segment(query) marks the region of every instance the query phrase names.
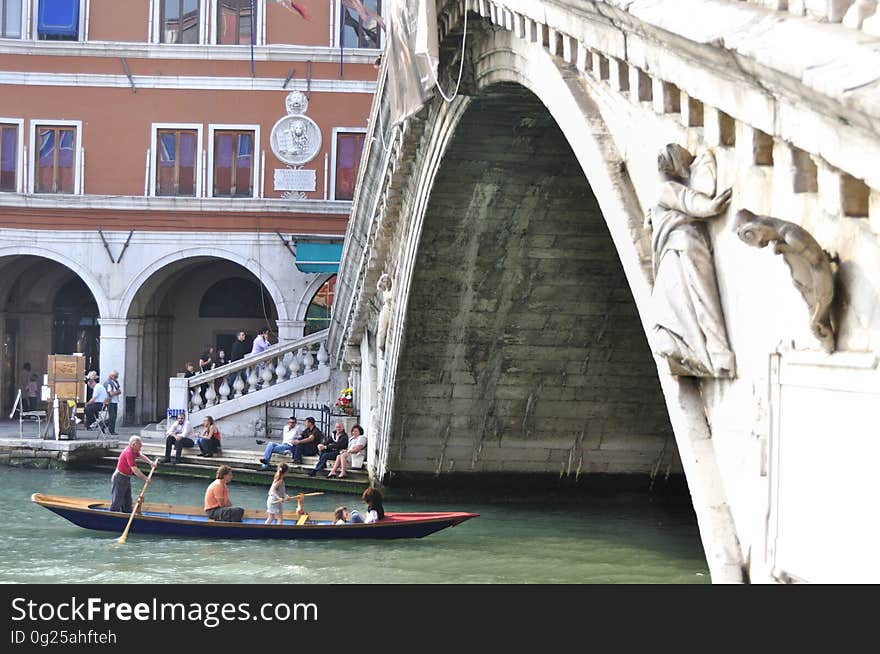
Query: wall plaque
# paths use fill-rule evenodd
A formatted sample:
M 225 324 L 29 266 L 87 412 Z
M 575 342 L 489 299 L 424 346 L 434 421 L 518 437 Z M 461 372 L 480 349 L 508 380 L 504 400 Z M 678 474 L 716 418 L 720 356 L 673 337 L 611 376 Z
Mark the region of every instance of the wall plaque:
M 287 168 L 287 169 L 274 169 L 274 191 L 301 191 L 314 192 L 316 189 L 316 171 L 312 169 L 308 170 Z

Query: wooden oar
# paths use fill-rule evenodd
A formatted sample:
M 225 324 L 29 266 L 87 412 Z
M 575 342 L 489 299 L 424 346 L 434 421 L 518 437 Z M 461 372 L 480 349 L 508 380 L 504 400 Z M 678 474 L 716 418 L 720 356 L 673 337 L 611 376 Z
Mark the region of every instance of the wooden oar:
M 323 492 L 314 492 L 312 493 L 301 493 L 289 496 L 291 500 L 292 499 L 296 499 L 297 505 L 296 513 L 301 516 L 304 514 L 302 501 L 305 497 L 323 495 Z M 296 524 L 300 524 L 299 522 Z
M 137 499 L 126 527 L 118 541 L 121 545 L 125 543 L 134 517 L 143 500 L 144 495 L 148 485 L 149 485 L 153 473 L 158 466 L 151 466 L 151 470 Z

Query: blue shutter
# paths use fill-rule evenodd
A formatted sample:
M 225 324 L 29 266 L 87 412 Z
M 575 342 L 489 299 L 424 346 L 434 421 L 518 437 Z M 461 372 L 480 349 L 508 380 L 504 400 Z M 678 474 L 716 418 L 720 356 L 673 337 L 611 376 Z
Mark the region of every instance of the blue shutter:
M 38 35 L 53 35 L 78 37 L 79 17 L 79 0 L 39 0 Z
M 333 273 L 338 272 L 343 247 L 342 243 L 298 241 L 296 247 L 296 266 L 300 271 L 308 273 Z

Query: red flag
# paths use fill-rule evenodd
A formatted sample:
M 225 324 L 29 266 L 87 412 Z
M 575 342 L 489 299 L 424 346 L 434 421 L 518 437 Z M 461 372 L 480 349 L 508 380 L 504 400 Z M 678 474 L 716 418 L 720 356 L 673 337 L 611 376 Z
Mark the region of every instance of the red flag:
M 307 8 L 300 3 L 293 0 L 275 0 L 287 9 L 297 13 L 306 20 L 311 20 L 311 16 Z
M 311 20 L 311 17 L 308 11 L 303 5 L 299 3 L 294 0 L 290 0 L 291 7 L 297 12 L 306 20 Z

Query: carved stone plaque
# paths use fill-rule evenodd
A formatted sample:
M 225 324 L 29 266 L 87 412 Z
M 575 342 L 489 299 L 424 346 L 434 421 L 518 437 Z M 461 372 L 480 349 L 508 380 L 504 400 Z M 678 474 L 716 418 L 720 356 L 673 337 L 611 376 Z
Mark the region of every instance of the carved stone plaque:
M 285 163 L 296 166 L 304 164 L 313 159 L 321 149 L 322 141 L 321 130 L 312 119 L 303 115 L 309 104 L 302 93 L 295 91 L 288 95 L 285 104 L 288 114 L 280 119 L 273 127 L 270 134 L 270 147 L 278 159 Z
M 287 169 L 274 169 L 274 190 L 279 191 L 301 191 L 314 192 L 316 189 L 316 171 L 312 169 L 308 170 L 287 168 Z

